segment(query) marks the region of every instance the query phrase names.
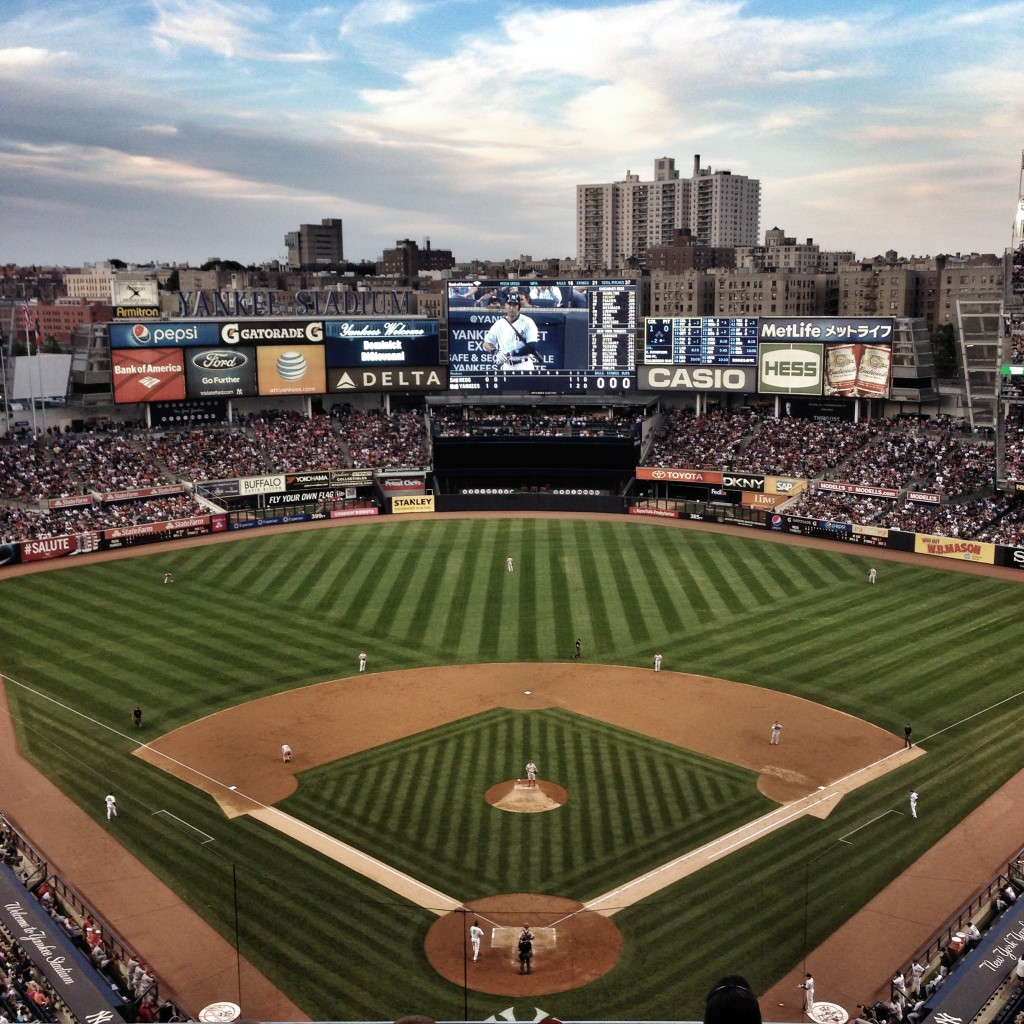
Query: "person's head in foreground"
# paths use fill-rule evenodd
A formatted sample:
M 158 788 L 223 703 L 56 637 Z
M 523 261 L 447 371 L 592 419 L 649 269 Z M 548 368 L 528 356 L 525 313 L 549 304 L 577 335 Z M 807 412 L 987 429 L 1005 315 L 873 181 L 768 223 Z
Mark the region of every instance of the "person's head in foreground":
M 711 988 L 706 999 L 704 1018 L 704 1024 L 762 1024 L 762 1017 L 757 999 L 745 977 L 733 974 L 719 979 Z

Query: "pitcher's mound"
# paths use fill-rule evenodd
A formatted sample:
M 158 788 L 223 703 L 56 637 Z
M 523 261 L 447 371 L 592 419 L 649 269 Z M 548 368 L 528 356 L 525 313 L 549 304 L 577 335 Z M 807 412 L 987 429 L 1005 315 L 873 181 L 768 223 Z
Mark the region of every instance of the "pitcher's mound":
M 582 903 L 562 897 L 528 893 L 496 895 L 468 902 L 464 908 L 439 918 L 428 931 L 424 949 L 433 968 L 448 980 L 461 987 L 465 982 L 471 990 L 502 996 L 534 996 L 576 989 L 606 974 L 618 961 L 624 944 L 618 926 L 598 912 L 584 910 Z M 531 974 L 519 975 L 517 939 L 525 923 L 535 935 Z M 479 960 L 473 962 L 468 930 L 475 919 L 484 932 Z
M 557 809 L 567 801 L 567 791 L 562 787 L 551 782 L 539 781 L 532 787 L 522 780 L 514 780 L 496 784 L 488 789 L 485 794 L 486 801 L 501 810 L 517 813 L 535 813 Z

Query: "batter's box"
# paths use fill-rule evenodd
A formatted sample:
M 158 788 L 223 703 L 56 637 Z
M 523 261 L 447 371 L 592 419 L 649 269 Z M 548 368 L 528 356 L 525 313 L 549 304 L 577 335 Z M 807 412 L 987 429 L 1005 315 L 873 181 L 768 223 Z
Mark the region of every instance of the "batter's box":
M 523 929 L 503 926 L 493 926 L 491 942 L 493 948 L 518 952 L 518 941 Z M 534 935 L 533 945 L 535 953 L 542 953 L 554 950 L 556 946 L 556 927 L 536 927 L 531 929 Z

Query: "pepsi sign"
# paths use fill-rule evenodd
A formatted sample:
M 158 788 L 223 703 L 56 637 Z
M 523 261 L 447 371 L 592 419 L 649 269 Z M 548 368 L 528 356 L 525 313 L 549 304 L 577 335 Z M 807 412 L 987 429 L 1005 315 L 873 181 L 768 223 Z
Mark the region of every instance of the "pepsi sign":
M 111 348 L 142 348 L 196 346 L 215 346 L 219 344 L 219 326 L 213 323 L 180 321 L 170 322 L 157 322 L 111 323 L 108 328 Z

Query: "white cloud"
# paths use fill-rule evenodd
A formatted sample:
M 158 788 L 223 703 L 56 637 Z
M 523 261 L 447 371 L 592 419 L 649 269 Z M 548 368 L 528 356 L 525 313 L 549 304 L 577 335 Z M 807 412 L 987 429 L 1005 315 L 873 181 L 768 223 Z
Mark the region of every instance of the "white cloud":
M 0 75 L 16 75 L 30 69 L 41 67 L 64 56 L 58 53 L 52 53 L 44 48 L 29 46 L 0 48 Z

